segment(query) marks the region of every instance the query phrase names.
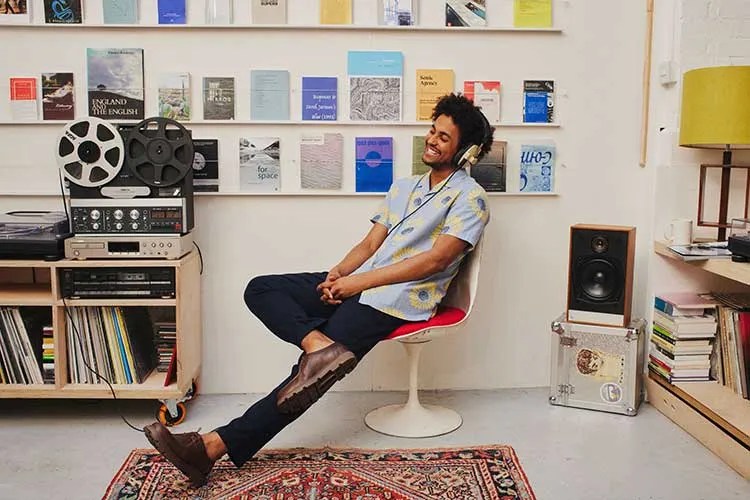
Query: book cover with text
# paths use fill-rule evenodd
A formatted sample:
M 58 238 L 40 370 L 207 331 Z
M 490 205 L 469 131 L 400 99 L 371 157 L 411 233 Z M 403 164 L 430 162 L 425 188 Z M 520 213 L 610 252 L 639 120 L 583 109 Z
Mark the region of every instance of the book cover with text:
M 497 81 L 464 81 L 464 95 L 469 99 L 473 101 L 476 106 L 480 107 L 482 112 L 490 123 L 496 123 L 500 121 L 500 100 L 501 82 Z
M 144 74 L 143 49 L 132 48 L 112 49 L 100 49 L 88 48 L 87 53 L 88 91 L 88 104 L 89 116 L 105 119 L 119 119 L 144 120 Z
M 252 0 L 251 9 L 251 19 L 253 24 L 277 24 L 281 25 L 287 23 L 287 0 Z
M 343 135 L 339 133 L 324 133 L 326 134 L 305 135 L 301 136 L 300 151 L 300 165 L 301 189 L 321 189 L 338 190 L 342 188 L 343 166 Z
M 552 0 L 514 0 L 514 21 L 513 26 L 520 28 L 552 28 Z
M 234 77 L 203 77 L 203 120 L 233 120 L 235 117 L 235 86 Z
M 83 21 L 81 0 L 44 0 L 45 23 L 50 24 L 81 24 Z
M 74 73 L 42 73 L 42 112 L 43 120 L 73 120 L 75 117 L 75 98 Z
M 486 26 L 486 0 L 473 0 L 469 1 L 463 0 L 445 0 L 445 27 L 470 27 L 481 28 Z
M 31 0 L 2 0 L 0 3 L 0 24 L 27 24 L 31 23 Z
M 393 137 L 356 137 L 355 142 L 356 174 L 356 192 L 387 192 L 393 181 Z
M 194 191 L 199 192 L 219 192 L 219 186 L 218 139 L 193 139 L 194 151 L 194 160 L 192 165 L 193 175 L 193 183 Z
M 337 77 L 316 77 L 302 76 L 302 120 L 317 121 L 333 121 L 337 120 L 337 97 L 338 81 Z
M 10 92 L 11 116 L 14 121 L 34 121 L 38 119 L 37 90 L 37 79 L 32 77 L 10 77 Z
M 548 80 L 525 80 L 523 86 L 523 123 L 554 123 L 554 81 Z
M 432 113 L 435 105 L 440 98 L 454 91 L 454 71 L 450 69 L 416 69 L 416 95 L 417 121 L 431 121 Z
M 412 175 L 421 175 L 430 171 L 430 167 L 423 162 L 422 158 L 424 154 L 426 144 L 425 143 L 425 135 L 416 135 L 412 137 L 412 167 L 411 171 Z
M 186 0 L 157 0 L 158 18 L 158 24 L 187 24 Z
M 191 117 L 191 104 L 190 73 L 167 73 L 160 76 L 158 92 L 158 101 L 159 111 L 158 116 L 180 121 L 188 121 Z
M 251 105 L 250 116 L 252 120 L 264 120 L 273 121 L 290 119 L 290 105 L 289 101 L 290 91 L 290 81 L 289 70 L 251 70 L 250 81 L 251 79 L 250 101 Z
M 278 137 L 248 137 L 239 139 L 240 177 L 240 192 L 280 192 L 280 141 Z
M 416 25 L 417 21 L 419 0 L 379 0 L 378 4 L 379 20 L 379 25 L 396 26 L 409 26 Z
M 520 174 L 520 192 L 552 192 L 554 188 L 555 145 L 532 145 L 522 144 L 521 149 Z
M 320 24 L 352 24 L 352 0 L 319 0 L 320 16 Z
M 403 53 L 396 51 L 348 51 L 347 71 L 349 79 L 350 117 L 351 121 L 400 121 L 402 114 L 402 105 Z

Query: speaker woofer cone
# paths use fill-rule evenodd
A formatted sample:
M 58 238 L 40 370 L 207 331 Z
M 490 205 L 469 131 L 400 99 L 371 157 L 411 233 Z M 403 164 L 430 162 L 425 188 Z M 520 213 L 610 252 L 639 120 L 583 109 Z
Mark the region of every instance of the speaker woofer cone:
M 579 273 L 580 279 L 579 288 L 583 295 L 582 299 L 593 302 L 606 302 L 617 300 L 621 291 L 621 281 L 617 267 L 610 261 L 603 259 L 593 259 L 581 264 Z

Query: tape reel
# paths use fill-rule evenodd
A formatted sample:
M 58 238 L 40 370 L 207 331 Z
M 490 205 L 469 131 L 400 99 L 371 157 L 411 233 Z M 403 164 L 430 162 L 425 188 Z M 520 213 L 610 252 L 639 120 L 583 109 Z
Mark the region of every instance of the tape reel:
M 146 118 L 128 131 L 125 150 L 127 165 L 134 176 L 146 184 L 153 187 L 160 187 L 169 186 L 177 183 L 191 173 L 194 159 L 194 148 L 190 132 L 181 124 L 177 121 L 161 117 Z
M 101 119 L 93 117 L 89 117 L 71 122 L 66 125 L 58 139 L 57 158 L 58 165 L 66 179 L 75 184 L 85 187 L 97 187 L 108 183 L 117 176 L 124 162 L 124 146 L 122 138 L 118 130 L 111 124 Z

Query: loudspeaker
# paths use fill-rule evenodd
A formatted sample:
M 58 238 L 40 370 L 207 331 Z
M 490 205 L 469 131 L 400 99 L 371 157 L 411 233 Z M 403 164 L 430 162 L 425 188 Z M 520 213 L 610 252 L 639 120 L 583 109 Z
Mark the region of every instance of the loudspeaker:
M 636 230 L 634 227 L 578 224 L 571 226 L 567 313 L 568 321 L 573 322 L 600 325 L 624 327 L 630 323 L 632 298 L 632 287 Z

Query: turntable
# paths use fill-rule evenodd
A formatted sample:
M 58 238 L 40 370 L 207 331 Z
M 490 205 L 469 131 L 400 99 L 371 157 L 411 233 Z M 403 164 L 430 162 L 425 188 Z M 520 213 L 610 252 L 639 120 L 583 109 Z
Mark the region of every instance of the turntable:
M 35 211 L 14 211 L 4 214 L 0 214 L 0 259 L 33 259 L 58 260 L 64 257 L 64 241 L 72 235 L 69 230 L 68 220 L 66 214 L 61 212 Z

